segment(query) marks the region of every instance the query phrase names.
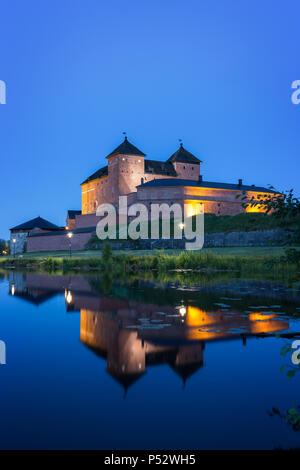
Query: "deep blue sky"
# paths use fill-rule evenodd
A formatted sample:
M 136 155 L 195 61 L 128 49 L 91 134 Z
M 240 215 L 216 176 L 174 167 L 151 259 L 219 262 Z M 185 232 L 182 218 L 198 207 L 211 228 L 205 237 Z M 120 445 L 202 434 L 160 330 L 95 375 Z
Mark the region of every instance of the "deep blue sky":
M 183 139 L 184 146 L 203 160 L 202 173 L 205 180 L 231 182 L 243 177 L 245 183 L 263 185 L 272 184 L 280 190 L 294 188 L 299 196 L 300 105 L 291 104 L 291 82 L 299 78 L 300 8 L 298 1 L 238 0 L 152 1 L 50 0 L 0 0 L 0 79 L 7 83 L 7 104 L 0 107 L 1 203 L 0 237 L 9 237 L 8 228 L 38 215 L 60 225 L 64 224 L 67 209 L 80 209 L 80 184 L 84 178 L 105 164 L 105 156 L 122 141 L 122 131 L 127 131 L 128 138 L 152 159 L 165 160 L 177 149 L 179 137 Z

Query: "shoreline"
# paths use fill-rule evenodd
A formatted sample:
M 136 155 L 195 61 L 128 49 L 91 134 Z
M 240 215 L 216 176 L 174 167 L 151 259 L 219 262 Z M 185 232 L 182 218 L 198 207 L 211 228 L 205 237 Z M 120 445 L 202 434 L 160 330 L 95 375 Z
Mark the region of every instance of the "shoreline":
M 50 256 L 7 258 L 0 260 L 0 268 L 7 270 L 22 269 L 34 271 L 43 270 L 48 272 L 87 271 L 116 274 L 121 273 L 153 272 L 174 274 L 179 273 L 211 273 L 254 274 L 272 276 L 294 275 L 300 277 L 300 251 L 293 248 L 288 250 L 283 254 L 259 255 L 251 254 L 222 254 L 207 252 L 184 251 L 177 253 L 156 252 L 137 255 L 131 252 L 115 254 L 111 250 L 107 257 L 98 252 L 96 256 L 82 257 L 60 257 Z

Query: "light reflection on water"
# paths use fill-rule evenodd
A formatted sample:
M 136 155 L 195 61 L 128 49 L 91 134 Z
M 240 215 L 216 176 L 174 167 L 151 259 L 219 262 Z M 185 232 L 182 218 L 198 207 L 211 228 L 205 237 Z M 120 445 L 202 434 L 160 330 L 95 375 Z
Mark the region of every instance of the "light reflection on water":
M 4 420 L 12 417 L 19 430 L 17 434 L 4 433 L 1 440 L 4 447 L 137 448 L 273 448 L 277 446 L 294 447 L 298 444 L 298 434 L 279 416 L 270 416 L 272 407 L 277 406 L 283 410 L 300 403 L 297 393 L 298 375 L 290 382 L 280 371 L 283 359 L 280 355 L 281 346 L 290 340 L 291 332 L 299 332 L 300 294 L 298 287 L 260 281 L 243 281 L 236 279 L 222 279 L 207 283 L 200 279 L 192 284 L 172 282 L 172 278 L 164 282 L 144 281 L 111 282 L 109 286 L 96 277 L 77 275 L 66 276 L 11 272 L 0 293 L 1 306 L 9 305 L 10 315 L 2 315 L 3 331 L 7 331 L 6 345 L 9 350 L 15 324 L 27 329 L 25 313 L 32 333 L 30 348 L 38 356 L 44 357 L 44 363 L 35 360 L 31 366 L 36 378 L 26 384 L 27 395 L 35 386 L 43 391 L 43 380 L 38 380 L 41 368 L 46 366 L 49 377 L 47 392 L 59 403 L 48 416 L 43 398 L 35 399 L 36 414 L 47 414 L 46 422 L 40 423 L 39 434 L 27 421 L 26 405 L 33 403 L 28 395 L 22 405 L 22 395 L 18 397 L 18 414 L 14 407 L 16 398 L 11 398 Z M 5 396 L 14 396 L 20 371 L 18 361 L 10 365 L 7 361 L 8 379 L 2 383 Z M 57 361 L 53 364 L 45 351 L 50 346 L 63 356 L 78 362 L 67 369 Z M 68 400 L 84 404 L 85 416 L 80 412 L 71 418 Z M 186 430 L 180 437 L 174 434 L 174 421 Z M 67 433 L 52 433 L 56 425 L 62 427 Z M 63 315 L 73 319 L 69 327 Z M 124 392 L 119 394 L 116 382 L 122 386 Z M 175 375 L 182 384 L 179 388 L 174 381 Z M 96 387 L 87 387 L 96 377 Z M 101 420 L 103 428 L 96 426 L 95 421 Z M 53 341 L 59 332 L 60 339 L 53 345 Z M 70 384 L 79 379 L 75 390 Z M 103 406 L 95 408 L 95 399 Z M 128 423 L 124 423 L 124 416 L 130 416 Z M 62 373 L 63 383 L 56 381 Z M 142 406 L 142 416 L 147 422 L 140 423 Z M 24 353 L 14 351 L 16 358 Z M 103 370 L 95 359 L 106 366 Z M 44 337 L 43 344 L 38 340 L 40 336 Z M 216 425 L 222 418 L 222 427 Z M 38 306 L 39 318 L 35 313 Z

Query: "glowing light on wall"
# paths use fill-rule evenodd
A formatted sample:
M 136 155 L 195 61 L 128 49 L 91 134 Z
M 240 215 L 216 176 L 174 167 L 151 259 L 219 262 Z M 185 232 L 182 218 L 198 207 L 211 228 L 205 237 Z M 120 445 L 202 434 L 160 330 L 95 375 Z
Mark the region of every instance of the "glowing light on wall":
M 273 313 L 264 314 L 261 312 L 253 312 L 248 316 L 251 322 L 250 327 L 251 333 L 255 334 L 259 333 L 263 333 L 276 331 L 289 328 L 289 322 L 278 321 L 278 316 Z
M 255 205 L 257 206 L 250 205 L 246 207 L 246 212 L 249 213 L 260 213 L 265 212 L 265 206 L 261 205 Z
M 71 291 L 68 291 L 66 297 L 65 297 L 68 304 L 69 304 L 71 303 L 73 298 L 72 297 Z
M 250 321 L 263 321 L 268 320 L 274 318 L 276 318 L 276 314 L 275 313 L 265 314 L 258 312 L 259 313 L 254 312 L 254 313 L 249 314 L 249 317 Z
M 197 200 L 197 201 L 186 200 L 184 201 L 185 205 L 185 216 L 187 217 L 191 217 L 198 214 L 202 213 L 203 209 L 202 202 Z
M 208 315 L 207 312 L 196 307 L 190 306 L 188 306 L 187 318 L 186 322 L 187 326 L 191 326 L 191 327 L 204 325 L 208 324 L 213 323 L 216 321 L 215 317 L 211 316 Z

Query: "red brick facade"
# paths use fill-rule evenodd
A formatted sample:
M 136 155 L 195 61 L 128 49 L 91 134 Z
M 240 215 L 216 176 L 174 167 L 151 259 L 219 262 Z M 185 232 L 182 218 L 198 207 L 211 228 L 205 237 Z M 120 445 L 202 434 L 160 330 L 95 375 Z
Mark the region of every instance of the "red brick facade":
M 57 232 L 56 234 L 52 233 L 48 235 L 40 235 L 36 234 L 27 238 L 27 252 L 48 251 L 69 250 L 69 239 L 65 232 Z M 74 233 L 71 242 L 72 250 L 80 250 L 84 249 L 85 245 L 91 237 L 92 233 Z
M 108 161 L 107 172 L 88 178 L 82 185 L 82 214 L 90 214 L 95 213 L 99 204 L 106 203 L 117 204 L 119 196 L 137 192 L 137 188 L 142 182 L 146 183 L 154 179 L 159 179 L 168 178 L 173 179 L 177 178 L 197 181 L 199 178 L 201 161 L 180 147 L 188 156 L 191 155 L 194 160 L 183 162 L 178 161 L 170 162 L 165 162 L 147 161 L 144 154 L 138 155 L 130 153 L 113 153 L 107 157 Z M 123 144 L 128 143 L 126 138 Z M 126 146 L 123 150 L 126 151 Z M 128 151 L 132 150 L 129 147 Z

